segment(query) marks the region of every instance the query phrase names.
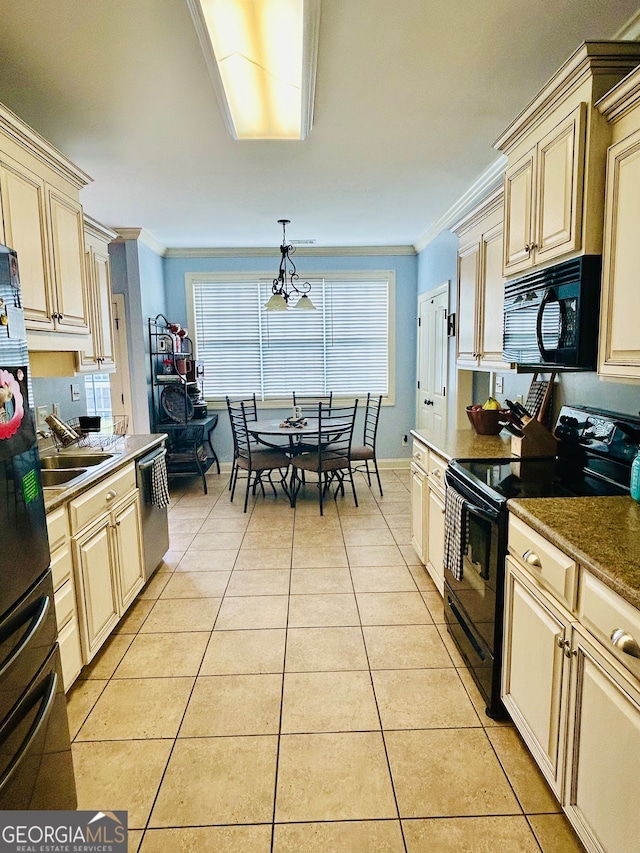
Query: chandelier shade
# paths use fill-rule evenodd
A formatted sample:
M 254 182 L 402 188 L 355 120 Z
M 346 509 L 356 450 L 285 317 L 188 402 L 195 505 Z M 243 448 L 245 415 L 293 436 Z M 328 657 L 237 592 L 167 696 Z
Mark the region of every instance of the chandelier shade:
M 277 277 L 273 279 L 272 294 L 265 306 L 267 311 L 281 311 L 286 310 L 292 297 L 298 297 L 297 301 L 293 307 L 303 310 L 316 310 L 308 294 L 311 290 L 311 284 L 307 281 L 301 281 L 290 255 L 295 252 L 295 246 L 287 243 L 286 236 L 286 225 L 290 224 L 290 220 L 281 219 L 277 222 L 282 225 L 282 243 L 280 247 L 281 258 L 278 270 Z

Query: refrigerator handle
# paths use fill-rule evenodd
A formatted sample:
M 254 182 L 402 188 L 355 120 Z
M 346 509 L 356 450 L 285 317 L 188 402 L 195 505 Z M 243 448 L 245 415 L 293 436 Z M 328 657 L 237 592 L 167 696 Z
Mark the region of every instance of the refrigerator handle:
M 50 596 L 43 596 L 40 600 L 40 605 L 33 616 L 28 630 L 17 645 L 13 648 L 11 652 L 0 664 L 0 677 L 1 679 L 31 641 L 40 628 L 48 613 L 50 605 Z M 9 623 L 10 630 L 7 631 L 5 636 L 11 636 L 23 623 L 16 625 L 12 619 Z M 3 639 L 1 632 L 0 639 Z
M 40 701 L 40 709 L 22 743 L 0 779 L 0 792 L 4 788 L 16 769 L 36 738 L 42 726 L 48 717 L 56 695 L 58 680 L 57 672 L 53 670 L 42 686 L 37 692 L 42 694 Z M 22 712 L 26 712 L 30 709 L 23 706 L 28 705 L 32 708 L 33 702 L 33 696 L 27 695 L 16 707 L 0 731 L 3 740 L 10 735 L 14 727 L 23 719 Z M 14 721 L 10 731 L 5 733 L 3 729 Z

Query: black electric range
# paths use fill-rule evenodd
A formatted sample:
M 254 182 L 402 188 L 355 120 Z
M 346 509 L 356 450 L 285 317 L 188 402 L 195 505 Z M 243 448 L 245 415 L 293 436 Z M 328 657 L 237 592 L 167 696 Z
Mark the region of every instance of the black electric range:
M 500 682 L 505 561 L 507 546 L 508 499 L 520 498 L 604 496 L 629 494 L 630 468 L 640 443 L 640 419 L 584 407 L 562 407 L 553 432 L 558 440 L 558 451 L 555 457 L 533 458 L 459 459 L 451 461 L 446 474 L 447 488 L 455 490 L 464 498 L 464 525 L 467 537 L 463 545 L 463 579 L 457 579 L 445 566 L 445 614 L 448 628 L 486 700 L 488 716 L 501 716 L 504 712 L 499 694 Z

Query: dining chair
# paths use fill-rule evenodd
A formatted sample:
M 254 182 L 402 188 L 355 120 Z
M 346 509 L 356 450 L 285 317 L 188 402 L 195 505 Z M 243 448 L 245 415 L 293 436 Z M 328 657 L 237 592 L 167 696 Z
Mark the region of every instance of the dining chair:
M 300 406 L 303 411 L 303 415 L 309 417 L 315 417 L 317 410 L 318 404 L 322 402 L 326 406 L 330 408 L 332 404 L 333 391 L 323 395 L 303 395 L 297 394 L 294 390 L 293 395 L 293 407 Z
M 364 418 L 363 441 L 362 445 L 351 447 L 351 460 L 356 462 L 365 463 L 355 465 L 353 471 L 361 471 L 366 473 L 369 487 L 371 487 L 371 473 L 369 467 L 369 461 L 373 464 L 379 488 L 380 496 L 384 496 L 377 462 L 376 445 L 379 415 L 381 406 L 382 396 L 373 397 L 368 393 Z
M 290 458 L 282 451 L 275 449 L 264 449 L 250 433 L 247 426 L 247 415 L 244 403 L 235 404 L 227 399 L 227 404 L 233 436 L 234 450 L 234 464 L 232 478 L 231 496 L 230 500 L 233 501 L 238 478 L 241 471 L 245 472 L 247 476 L 244 504 L 244 513 L 247 510 L 250 488 L 254 495 L 259 484 L 264 497 L 265 493 L 263 478 L 266 475 L 276 497 L 278 493 L 270 476 L 275 469 L 279 472 L 279 481 L 286 495 L 291 498 L 286 481 Z
M 257 409 L 256 396 L 255 393 L 250 397 L 246 398 L 232 399 L 226 395 L 227 408 L 229 405 L 238 406 L 243 403 L 247 420 L 257 421 Z M 238 454 L 234 436 L 234 448 L 232 465 L 229 482 L 228 489 L 231 490 L 236 466 L 236 461 Z
M 325 496 L 332 482 L 337 479 L 335 498 L 339 491 L 344 495 L 344 479 L 349 478 L 356 507 L 358 502 L 351 465 L 351 444 L 358 403 L 356 399 L 352 405 L 337 407 L 319 403 L 317 408 L 318 428 L 318 443 L 314 450 L 296 455 L 291 458 L 293 473 L 290 496 L 292 506 L 295 506 L 297 495 L 302 485 L 305 472 L 315 472 L 318 476 L 318 492 L 320 515 L 323 515 L 323 505 Z

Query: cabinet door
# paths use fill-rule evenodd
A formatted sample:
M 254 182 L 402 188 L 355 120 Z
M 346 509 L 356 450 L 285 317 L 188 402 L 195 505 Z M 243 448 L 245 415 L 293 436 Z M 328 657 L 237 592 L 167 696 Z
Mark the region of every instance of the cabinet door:
M 503 338 L 504 279 L 502 275 L 503 229 L 501 224 L 484 234 L 482 240 L 482 271 L 483 289 L 482 312 L 481 357 L 480 363 L 483 367 L 503 369 L 509 366 L 502 360 Z
M 137 490 L 132 499 L 114 511 L 113 519 L 117 557 L 117 567 L 121 615 L 126 610 L 144 584 L 144 574 L 142 550 L 142 534 L 139 513 L 138 494 Z
M 607 183 L 604 232 L 603 285 L 600 333 L 599 373 L 607 375 L 640 379 L 640 344 L 637 319 L 640 308 L 640 290 L 637 283 L 638 270 L 640 266 L 640 241 L 638 237 L 638 200 L 640 196 L 640 129 L 609 149 L 607 165 Z
M 37 176 L 4 161 L 0 166 L 0 185 L 6 244 L 15 249 L 18 254 L 22 296 L 27 328 L 53 330 L 53 315 L 56 311 L 52 293 L 52 285 L 49 279 L 46 203 L 44 182 Z
M 84 230 L 82 209 L 79 203 L 49 188 L 48 192 L 51 222 L 51 237 L 57 306 L 56 328 L 66 332 L 83 333 L 89 332 L 89 309 L 86 278 L 86 267 L 84 247 Z
M 108 254 L 91 248 L 86 254 L 87 281 L 90 312 L 90 335 L 84 350 L 78 354 L 78 369 L 83 372 L 112 372 L 115 368 L 112 319 L 110 271 Z
M 458 343 L 457 366 L 472 369 L 478 365 L 478 355 L 480 347 L 478 337 L 478 330 L 480 259 L 480 245 L 477 241 L 459 250 L 458 257 L 458 301 L 457 305 L 458 319 Z
M 427 568 L 440 594 L 444 596 L 444 540 L 445 536 L 444 517 L 445 509 L 444 502 L 438 491 L 430 487 L 429 489 L 427 518 L 428 530 L 427 544 L 428 548 L 428 557 Z
M 567 659 L 564 653 L 564 646 L 568 633 L 568 621 L 545 594 L 527 581 L 511 559 L 507 557 L 507 566 L 502 687 L 502 699 L 520 733 L 532 752 L 553 790 L 559 796 L 561 787 L 564 749 L 561 721 L 564 717 Z
M 427 532 L 426 521 L 427 503 L 426 499 L 427 487 L 426 475 L 412 464 L 411 471 L 411 542 L 422 563 L 427 564 L 427 555 L 426 540 Z
M 564 806 L 569 817 L 588 849 L 605 853 L 636 853 L 640 836 L 640 811 L 632 805 L 634 795 L 640 788 L 640 695 L 637 682 L 632 682 L 620 674 L 612 657 L 580 632 L 575 632 L 573 640 L 574 658 L 572 679 L 568 756 L 573 759 L 567 770 L 567 782 Z
M 586 104 L 582 104 L 567 118 L 538 143 L 537 160 L 537 199 L 534 253 L 536 263 L 576 250 L 581 246 L 582 196 Z
M 505 207 L 503 273 L 506 276 L 528 268 L 534 263 L 530 248 L 532 241 L 534 195 L 534 181 L 536 158 L 536 150 L 532 149 L 505 172 Z
M 119 613 L 117 593 L 112 567 L 111 518 L 106 516 L 86 534 L 73 539 L 80 584 L 78 589 L 84 657 L 86 663 L 93 657 L 119 619 Z
M 58 637 L 64 690 L 68 692 L 78 676 L 82 668 L 82 658 L 81 645 L 77 619 L 74 617 L 65 625 L 59 633 Z

